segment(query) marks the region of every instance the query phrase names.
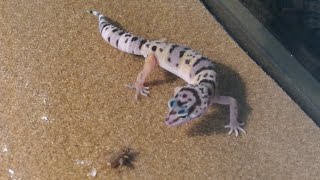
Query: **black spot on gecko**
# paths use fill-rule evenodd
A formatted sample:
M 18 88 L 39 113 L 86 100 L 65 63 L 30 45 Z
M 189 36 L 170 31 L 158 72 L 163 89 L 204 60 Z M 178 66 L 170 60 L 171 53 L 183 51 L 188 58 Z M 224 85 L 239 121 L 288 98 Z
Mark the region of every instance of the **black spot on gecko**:
M 126 32 L 122 31 L 120 32 L 119 33 L 120 36 L 124 34 Z
M 118 31 L 118 28 L 116 28 L 111 31 L 114 32 Z
M 135 41 L 138 40 L 138 37 L 133 37 L 131 41 Z
M 195 63 L 193 64 L 193 68 L 194 67 L 202 61 L 207 60 L 206 58 L 202 57 L 198 59 L 197 59 Z
M 172 46 L 169 51 L 169 53 L 172 53 L 175 48 L 179 46 L 177 45 L 172 45 Z
M 179 120 L 181 118 L 179 117 L 175 119 L 171 122 L 169 123 L 171 124 Z
M 158 46 L 152 46 L 152 51 L 156 51 L 157 47 Z
M 183 57 L 183 56 L 186 51 L 181 51 L 179 56 L 180 58 Z
M 126 39 L 125 42 L 126 44 L 128 41 L 128 39 Z
M 187 96 L 188 95 L 184 94 L 183 93 L 182 98 L 186 98 Z
M 216 87 L 216 85 L 214 81 L 212 80 L 204 79 L 199 82 L 200 83 L 207 83 L 212 85 L 214 90 Z M 211 96 L 212 94 L 210 87 L 208 90 L 208 95 Z
M 212 94 L 211 90 L 209 88 L 208 90 L 208 95 L 211 96 Z
M 111 39 L 110 38 L 109 36 L 107 39 L 107 40 L 109 43 Z
M 206 78 L 208 75 L 208 73 L 205 73 L 203 77 Z
M 210 79 L 211 78 L 215 77 L 213 75 L 209 75 Z
M 177 63 L 176 66 L 177 67 L 180 65 Z
M 116 47 L 118 47 L 119 40 L 120 39 L 116 40 Z
M 185 87 L 180 90 L 182 91 L 188 91 L 192 93 L 192 97 L 196 98 L 195 99 L 195 103 L 193 103 L 193 104 L 189 109 L 189 113 L 191 113 L 195 110 L 196 106 L 197 106 L 201 104 L 201 100 L 199 96 L 197 91 L 191 88 Z
M 130 34 L 126 34 L 125 37 L 130 37 L 132 35 Z
M 164 50 L 161 48 L 159 48 L 159 51 L 162 52 Z
M 100 33 L 102 33 L 104 29 L 105 27 L 109 25 L 108 23 L 104 22 L 100 24 L 101 28 L 100 27 L 101 31 Z M 106 31 L 107 29 L 108 28 L 105 29 Z
M 170 56 L 168 59 L 168 62 L 171 62 Z
M 139 47 L 140 50 L 142 46 L 143 45 L 147 42 L 144 38 L 143 40 L 141 40 Z
M 188 101 L 192 101 L 192 99 L 190 98 L 188 98 Z
M 207 67 L 203 67 L 199 69 L 199 70 L 195 72 L 195 75 L 199 74 L 201 71 L 208 70 L 214 70 L 214 67 L 213 66 L 209 66 Z
M 190 62 L 190 59 L 186 59 L 185 62 L 187 64 L 191 63 Z
M 150 46 L 150 44 L 146 44 L 146 47 L 149 48 Z

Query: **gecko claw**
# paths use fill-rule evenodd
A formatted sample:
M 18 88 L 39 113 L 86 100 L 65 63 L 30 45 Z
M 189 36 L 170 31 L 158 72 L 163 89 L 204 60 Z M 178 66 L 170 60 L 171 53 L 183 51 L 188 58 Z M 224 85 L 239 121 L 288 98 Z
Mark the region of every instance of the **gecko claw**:
M 236 138 L 239 134 L 239 130 L 240 131 L 245 134 L 246 134 L 245 130 L 240 126 L 244 126 L 245 124 L 246 123 L 241 123 L 235 122 L 237 123 L 230 123 L 230 124 L 225 126 L 225 128 L 230 128 L 230 132 L 229 130 L 228 135 L 233 134 L 231 133 L 235 132 Z
M 136 90 L 135 99 L 138 100 L 138 98 L 139 94 L 144 96 L 148 96 L 150 93 L 149 89 L 150 89 L 149 87 L 145 87 L 140 85 L 134 84 L 128 84 L 125 86 L 131 89 L 135 89 Z
M 140 94 L 144 96 L 148 96 L 149 93 L 146 92 L 142 90 L 141 92 L 140 90 Z
M 147 95 L 150 94 L 150 91 L 146 89 L 146 86 L 142 91 L 142 93 L 147 94 Z

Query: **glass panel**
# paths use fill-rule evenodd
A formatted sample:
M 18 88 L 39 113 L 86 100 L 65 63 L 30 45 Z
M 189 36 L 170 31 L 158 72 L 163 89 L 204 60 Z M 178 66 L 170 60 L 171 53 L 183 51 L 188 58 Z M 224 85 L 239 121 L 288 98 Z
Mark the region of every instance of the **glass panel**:
M 309 72 L 320 82 L 320 0 L 240 0 L 251 12 L 254 16 L 262 22 L 287 48 Z

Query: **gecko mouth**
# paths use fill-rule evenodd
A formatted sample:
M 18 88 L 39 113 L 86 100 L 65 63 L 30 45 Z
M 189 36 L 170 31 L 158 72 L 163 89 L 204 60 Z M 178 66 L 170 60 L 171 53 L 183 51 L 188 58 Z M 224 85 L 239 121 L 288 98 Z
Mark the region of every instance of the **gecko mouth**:
M 180 124 L 180 123 L 175 124 L 175 122 L 177 122 L 180 118 L 181 117 L 177 117 L 177 118 L 170 121 L 168 120 L 171 118 L 167 117 L 165 122 L 166 124 L 166 125 L 170 126 L 174 126 Z

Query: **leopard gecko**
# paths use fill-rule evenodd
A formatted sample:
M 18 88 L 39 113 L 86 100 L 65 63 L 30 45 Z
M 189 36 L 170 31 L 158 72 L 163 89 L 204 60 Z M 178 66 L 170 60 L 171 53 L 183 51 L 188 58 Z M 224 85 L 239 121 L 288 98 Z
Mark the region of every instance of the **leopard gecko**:
M 238 113 L 237 101 L 233 97 L 227 96 L 222 96 L 218 94 L 215 67 L 211 60 L 197 52 L 189 48 L 182 45 L 167 43 L 161 40 L 157 41 L 148 40 L 134 35 L 130 32 L 128 32 L 119 27 L 115 26 L 108 18 L 97 11 L 87 11 L 98 18 L 99 30 L 104 40 L 114 47 L 125 52 L 137 55 L 141 55 L 145 57 L 145 63 L 142 70 L 138 75 L 135 83 L 130 86 L 136 90 L 135 97 L 137 99 L 139 95 L 147 96 L 149 93 L 149 88 L 144 86 L 144 82 L 155 66 L 157 65 L 185 80 L 188 84 L 182 87 L 176 87 L 174 90 L 174 96 L 168 102 L 169 111 L 165 120 L 165 124 L 169 126 L 174 126 L 182 124 L 194 119 L 198 118 L 206 113 L 211 105 L 215 103 L 217 104 L 228 105 L 230 109 L 230 119 L 229 124 L 224 127 L 226 128 L 230 128 L 229 134 L 234 132 L 237 137 L 240 131 L 246 133 L 242 127 L 245 123 L 239 123 L 237 119 Z

